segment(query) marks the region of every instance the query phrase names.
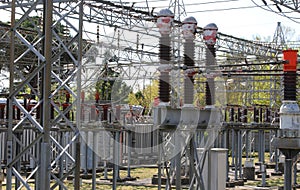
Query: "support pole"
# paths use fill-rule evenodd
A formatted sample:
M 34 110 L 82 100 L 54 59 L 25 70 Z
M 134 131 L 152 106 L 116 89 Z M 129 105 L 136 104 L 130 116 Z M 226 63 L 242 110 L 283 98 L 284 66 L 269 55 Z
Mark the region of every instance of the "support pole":
M 50 98 L 51 92 L 51 80 L 52 58 L 52 27 L 51 29 L 52 24 L 53 2 L 52 0 L 44 0 L 44 36 L 45 34 L 44 43 L 44 53 L 46 62 L 45 63 L 43 78 L 43 117 L 42 123 L 43 127 L 43 133 L 44 133 L 42 142 L 41 147 L 41 165 L 40 172 L 41 170 L 40 185 L 40 189 L 50 189 L 50 132 L 51 124 L 50 118 L 51 96 Z
M 96 190 L 96 175 L 97 161 L 96 152 L 97 148 L 96 150 L 97 144 L 97 132 L 93 131 L 93 148 L 92 152 L 93 150 L 92 155 L 92 190 Z
M 175 172 L 176 178 L 175 184 L 176 186 L 176 190 L 181 190 L 181 157 L 180 142 L 181 138 L 180 140 L 180 134 L 178 134 L 178 131 L 175 136 L 175 138 L 176 148 L 175 148 L 177 153 L 175 157 L 175 170 L 176 174 Z M 171 188 L 171 186 L 173 184 L 169 184 Z
M 234 148 L 235 162 L 234 164 L 235 170 L 234 177 L 235 175 L 235 180 L 238 180 L 238 162 L 239 164 L 238 155 L 238 149 L 239 145 L 238 130 L 234 130 L 234 135 L 235 133 L 234 137 L 235 139 Z
M 128 131 L 128 149 L 127 147 L 128 153 L 126 154 L 128 154 L 127 169 L 127 176 L 126 178 L 130 180 L 131 178 L 131 167 L 130 169 L 131 161 L 131 153 L 132 149 L 131 151 L 132 147 L 132 135 L 133 137 L 132 132 L 130 128 Z
M 79 68 L 77 72 L 77 88 L 76 97 L 77 95 L 76 106 L 77 111 L 76 114 L 76 125 L 79 126 L 81 125 L 81 116 L 82 112 L 81 99 L 81 75 L 82 55 L 83 44 L 82 40 L 83 22 L 83 5 L 84 1 L 82 0 L 79 6 L 79 24 L 78 37 L 79 41 L 78 46 L 78 53 L 77 51 L 78 57 L 78 68 Z M 81 142 L 80 138 L 79 131 L 76 131 L 77 138 L 75 141 L 75 162 L 74 181 L 74 190 L 79 190 L 80 188 L 80 146 Z
M 119 179 L 120 181 L 119 170 L 119 163 L 120 149 L 119 144 L 120 136 L 120 132 L 121 131 L 118 130 L 114 131 L 114 133 L 115 138 L 114 141 L 114 148 L 113 152 L 114 156 L 113 154 L 114 159 L 113 170 L 113 182 L 112 189 L 115 190 L 117 189 L 117 183 Z
M 162 167 L 163 169 L 162 164 L 162 147 L 163 149 L 162 145 L 163 147 L 162 142 L 163 144 L 162 131 L 160 130 L 158 130 L 158 177 L 157 175 L 158 179 L 158 190 L 161 190 L 162 180 Z
M 238 167 L 239 175 L 239 179 L 242 179 L 242 131 L 240 130 L 238 130 L 238 154 L 237 152 L 238 158 Z
M 75 156 L 76 164 L 74 174 L 75 174 L 74 177 L 75 175 L 74 182 L 74 190 L 80 190 L 80 149 L 81 145 L 79 137 L 78 137 L 75 143 Z M 79 115 L 80 118 L 80 114 L 76 114 Z
M 8 108 L 7 112 L 8 116 L 7 118 L 8 120 L 7 145 L 6 143 L 7 159 L 7 168 L 6 185 L 6 189 L 12 189 L 12 166 L 9 166 L 9 164 L 12 160 L 13 154 L 13 135 L 12 131 L 13 125 L 13 103 L 14 83 L 14 69 L 15 49 L 15 7 L 16 0 L 12 0 L 11 5 L 11 28 L 10 49 L 10 62 L 9 69 L 10 73 L 9 80 L 9 89 Z
M 291 190 L 292 188 L 292 165 L 293 163 L 292 158 L 288 157 L 288 159 L 286 156 L 284 167 L 284 190 Z
M 59 178 L 61 179 L 63 177 L 64 171 L 64 156 L 62 156 L 59 160 Z M 64 145 L 64 139 L 63 141 L 64 136 L 62 131 L 57 132 L 59 133 L 60 143 L 63 147 Z M 63 190 L 63 185 L 61 184 L 59 184 L 59 190 Z

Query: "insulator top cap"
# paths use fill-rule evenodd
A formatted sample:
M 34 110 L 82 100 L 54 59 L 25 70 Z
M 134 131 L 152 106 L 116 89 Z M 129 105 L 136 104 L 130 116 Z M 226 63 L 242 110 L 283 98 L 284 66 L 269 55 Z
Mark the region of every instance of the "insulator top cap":
M 197 20 L 192 16 L 185 18 L 183 22 L 181 23 L 186 24 L 193 24 L 197 25 Z
M 182 31 L 183 37 L 185 40 L 193 40 L 195 37 L 197 25 L 197 20 L 193 17 L 189 17 L 185 19 L 182 23 L 183 23 L 182 27 Z
M 173 12 L 168 9 L 163 9 L 159 11 L 158 16 L 159 17 L 166 17 L 166 16 L 170 17 L 174 17 L 174 16 Z
M 203 28 L 203 38 L 206 44 L 211 46 L 215 45 L 217 37 L 217 33 L 218 29 L 217 25 L 215 23 L 211 23 L 207 25 Z
M 158 14 L 157 22 L 157 26 L 159 29 L 159 33 L 160 31 L 161 35 L 166 35 L 170 34 L 172 25 L 173 25 L 174 14 L 168 9 L 162 9 Z
M 202 29 L 207 30 L 218 30 L 218 28 L 216 24 L 215 23 L 211 23 L 207 25 Z
M 294 50 L 290 49 L 288 50 L 283 50 L 283 60 L 287 60 L 289 62 L 285 64 L 284 63 L 283 70 L 286 71 L 297 71 L 297 65 L 298 59 L 297 61 L 298 55 L 297 57 L 298 50 Z

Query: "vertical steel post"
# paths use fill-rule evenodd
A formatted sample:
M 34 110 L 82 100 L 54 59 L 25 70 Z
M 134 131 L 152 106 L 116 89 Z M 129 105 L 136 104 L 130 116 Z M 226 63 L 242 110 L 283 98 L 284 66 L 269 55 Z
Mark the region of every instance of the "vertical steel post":
M 13 102 L 14 82 L 14 69 L 15 49 L 15 7 L 16 0 L 12 0 L 11 5 L 11 25 L 10 46 L 10 62 L 9 69 L 10 73 L 9 80 L 9 89 L 8 108 L 7 112 L 8 116 L 8 124 L 7 141 L 7 145 L 6 143 L 7 149 L 7 165 L 12 161 L 13 153 L 13 142 L 12 144 L 13 136 L 12 130 L 13 126 L 13 119 L 12 115 Z M 12 166 L 9 166 L 8 168 L 7 166 L 6 186 L 7 189 L 12 189 Z
M 117 144 L 116 146 L 117 142 L 116 143 L 117 139 L 117 133 L 115 130 L 113 133 L 114 138 L 113 145 L 113 159 L 114 163 L 113 164 L 113 173 L 112 186 L 112 190 L 116 190 L 117 186 L 117 169 L 116 162 L 117 152 L 116 154 Z
M 211 150 L 210 148 L 207 152 L 207 162 L 208 166 L 207 179 L 207 189 L 212 189 L 211 187 L 212 185 L 211 186 L 212 181 L 211 176 L 212 178 L 212 164 L 214 163 L 211 163 L 212 158 L 211 157 Z M 205 157 L 204 158 L 205 160 Z
M 81 112 L 82 114 L 81 108 L 82 110 L 81 103 L 81 76 L 82 56 L 83 42 L 82 42 L 83 22 L 83 5 L 84 1 L 82 0 L 79 6 L 79 20 L 78 39 L 78 53 L 77 51 L 78 59 L 78 63 L 77 67 L 79 68 L 77 72 L 77 82 L 76 87 L 77 85 L 77 90 L 76 97 L 77 95 L 76 104 L 76 111 L 77 109 L 76 116 L 76 125 L 80 127 L 81 121 Z M 75 142 L 75 149 L 76 147 L 75 156 L 75 162 L 74 181 L 74 190 L 79 190 L 80 188 L 80 138 L 79 131 L 76 131 L 77 138 Z
M 97 144 L 96 146 L 97 142 L 97 133 L 96 131 L 92 131 L 93 135 L 93 143 L 92 158 L 92 189 L 95 190 L 96 188 L 96 171 L 97 165 L 96 148 Z
M 230 130 L 226 129 L 224 131 L 224 148 L 225 148 L 229 150 L 229 131 Z M 228 183 L 230 179 L 229 176 L 229 154 L 227 154 L 226 159 L 226 176 L 227 176 L 226 180 Z
M 292 169 L 293 159 L 290 157 L 286 157 L 284 165 L 284 190 L 291 190 L 292 188 Z
M 278 167 L 279 161 L 279 151 L 276 147 L 275 150 L 274 158 L 275 162 L 275 173 L 278 173 L 279 171 L 279 165 Z M 278 130 L 275 130 L 275 137 L 278 137 Z
M 239 140 L 238 135 L 238 130 L 234 130 L 234 140 L 235 138 L 233 146 L 234 148 L 235 162 L 234 161 L 235 172 L 234 174 L 235 180 L 238 180 L 238 161 L 239 163 L 238 156 L 238 149 L 239 145 L 238 142 L 239 142 L 238 138 Z
M 189 151 L 189 165 L 190 163 L 189 172 L 189 179 L 190 185 L 193 181 L 194 176 L 193 178 L 194 174 L 195 176 L 195 168 L 194 166 L 195 162 L 196 158 L 195 160 L 196 155 L 194 155 L 198 152 L 195 152 L 195 148 L 194 143 L 195 139 L 194 135 L 193 135 L 190 140 L 188 149 Z
M 114 132 L 114 137 L 115 137 L 114 141 L 114 145 L 113 156 L 114 160 L 113 169 L 113 180 L 112 189 L 115 190 L 116 190 L 117 186 L 117 182 L 119 179 L 119 155 L 120 157 L 119 150 L 120 152 L 119 147 L 120 133 L 121 132 L 117 130 L 115 131 Z
M 181 190 L 181 157 L 180 142 L 180 138 L 179 138 L 180 136 L 177 131 L 177 133 L 175 133 L 175 149 L 177 153 L 176 154 L 174 160 L 175 158 L 175 173 L 176 179 L 175 183 L 176 187 L 176 190 Z M 173 184 L 169 184 L 171 188 L 171 186 Z
M 127 150 L 128 150 L 127 156 L 128 154 L 127 169 L 127 178 L 130 179 L 131 179 L 131 173 L 130 175 L 131 170 L 130 167 L 131 161 L 132 141 L 132 132 L 130 128 L 128 131 L 128 146 Z
M 238 130 L 238 154 L 237 152 L 238 158 L 238 164 L 239 178 L 242 179 L 242 131 L 240 130 Z
M 163 161 L 162 157 L 163 155 L 163 139 L 162 134 L 163 136 L 162 132 L 163 133 L 159 128 L 158 130 L 158 190 L 161 190 L 162 182 L 162 177 Z
M 50 130 L 51 126 L 50 115 L 51 99 L 50 94 L 51 96 L 51 80 L 52 58 L 52 28 L 51 28 L 53 20 L 52 21 L 53 5 L 53 0 L 44 0 L 44 53 L 46 62 L 45 63 L 43 78 L 43 117 L 42 123 L 43 127 L 43 133 L 44 133 L 42 142 L 41 147 L 41 175 L 40 179 L 41 189 L 50 189 Z
M 61 179 L 63 175 L 64 171 L 63 164 L 64 166 L 63 160 L 64 162 L 63 155 L 59 160 L 59 178 Z M 59 131 L 58 132 L 59 137 L 60 141 L 60 144 L 63 146 L 64 143 L 63 138 L 64 137 L 63 132 Z M 59 186 L 59 190 L 63 190 L 63 187 L 60 183 Z
M 245 140 L 246 142 L 245 141 L 246 145 L 246 148 L 245 146 L 246 152 L 246 159 L 250 158 L 249 157 L 249 153 L 252 151 L 249 151 L 249 146 L 250 148 L 249 143 L 250 145 L 249 138 L 249 130 L 246 130 Z

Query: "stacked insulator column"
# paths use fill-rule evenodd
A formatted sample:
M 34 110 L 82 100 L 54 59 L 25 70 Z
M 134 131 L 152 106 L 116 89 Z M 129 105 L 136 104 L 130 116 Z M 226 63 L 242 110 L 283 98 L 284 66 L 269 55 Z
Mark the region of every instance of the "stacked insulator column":
M 210 77 L 208 77 L 206 83 L 205 89 L 206 95 L 206 105 L 214 105 L 215 103 L 215 87 L 214 78 Z M 209 45 L 207 48 L 206 53 L 206 57 L 208 65 L 215 65 L 215 48 L 213 46 Z
M 184 103 L 187 104 L 193 104 L 194 96 L 194 82 L 193 73 L 188 73 L 187 77 L 185 77 L 184 82 Z M 193 61 L 194 55 L 195 43 L 192 41 L 186 41 L 184 45 L 184 52 L 185 50 L 184 57 L 184 64 L 188 67 L 193 67 L 194 65 L 194 59 Z
M 283 94 L 284 100 L 287 100 L 296 101 L 296 87 L 297 75 L 296 71 L 286 71 L 285 73 L 284 71 L 283 80 L 284 85 Z
M 289 61 L 290 62 L 285 64 L 283 69 L 284 71 L 283 82 L 284 86 L 283 93 L 284 99 L 282 100 L 291 101 L 296 101 L 296 92 L 297 76 L 297 72 L 296 74 L 297 68 L 297 50 L 287 50 L 283 52 L 284 54 L 284 59 Z
M 292 177 L 293 161 L 300 151 L 300 146 L 299 148 L 300 141 L 300 137 L 299 133 L 300 129 L 298 124 L 300 121 L 300 109 L 298 103 L 297 105 L 296 96 L 297 65 L 298 59 L 297 50 L 283 50 L 283 59 L 287 61 L 287 62 L 283 67 L 284 74 L 283 78 L 283 82 L 284 90 L 283 88 L 284 98 L 280 110 L 280 123 L 279 138 L 275 138 L 274 142 L 276 147 L 285 155 L 284 170 L 284 189 L 287 190 L 292 189 Z
M 169 71 L 165 70 L 161 70 L 159 80 L 159 98 L 161 102 L 169 102 L 170 100 L 170 80 Z M 171 45 L 170 41 L 170 36 L 168 35 L 163 35 L 160 37 L 159 50 L 159 54 L 160 62 L 162 65 L 166 65 L 170 63 L 171 57 L 171 49 L 170 45 Z
M 206 52 L 206 65 L 208 68 L 214 68 L 215 64 L 216 66 L 215 60 L 216 54 L 216 50 L 214 46 L 216 42 L 216 40 L 218 28 L 215 23 L 210 23 L 204 27 L 203 38 L 205 42 L 207 47 Z M 214 105 L 215 103 L 215 86 L 213 73 L 207 73 L 206 90 L 205 89 L 206 95 L 206 105 Z M 207 69 L 208 72 L 212 72 L 210 71 L 214 69 L 211 69 L 211 70 Z
M 194 62 L 195 44 L 194 42 L 197 25 L 197 20 L 193 17 L 187 17 L 183 22 L 183 27 L 182 25 L 183 31 L 183 38 L 185 39 L 184 48 L 184 65 L 187 70 L 186 75 L 184 79 L 184 104 L 193 104 L 194 96 L 194 81 L 193 77 L 194 73 L 192 68 L 193 68 L 195 64 Z
M 174 14 L 168 9 L 163 9 L 159 12 L 157 22 L 157 26 L 161 35 L 159 39 L 159 57 L 161 66 L 159 70 L 160 70 L 159 83 L 159 96 L 160 102 L 168 103 L 170 100 L 170 80 L 168 64 L 170 64 L 171 56 L 171 41 L 170 34 L 173 21 Z

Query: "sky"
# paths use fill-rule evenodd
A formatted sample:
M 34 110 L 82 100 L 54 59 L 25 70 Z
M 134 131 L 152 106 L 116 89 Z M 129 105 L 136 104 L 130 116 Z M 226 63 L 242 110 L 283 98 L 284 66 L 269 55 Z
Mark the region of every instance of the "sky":
M 287 16 L 294 17 L 295 23 L 290 19 L 279 15 L 273 12 L 267 11 L 256 5 L 259 5 L 266 9 L 271 9 L 278 13 L 277 8 L 271 0 L 265 0 L 270 7 L 265 6 L 262 0 L 185 0 L 114 0 L 115 3 L 123 3 L 129 7 L 135 1 L 134 7 L 138 8 L 138 7 L 146 8 L 148 3 L 149 9 L 150 11 L 155 6 L 155 12 L 168 7 L 172 2 L 174 6 L 176 1 L 178 3 L 185 6 L 180 6 L 182 12 L 184 9 L 187 14 L 180 17 L 181 22 L 185 17 L 194 16 L 198 22 L 198 26 L 203 27 L 210 23 L 216 23 L 221 33 L 244 39 L 253 40 L 256 36 L 260 36 L 262 40 L 268 38 L 272 40 L 278 23 L 279 21 L 283 27 L 289 27 L 295 31 L 295 34 L 291 37 L 290 35 L 288 40 L 295 41 L 300 41 L 300 13 L 285 9 L 281 6 L 280 6 L 283 11 L 288 11 Z M 2 16 L 0 19 L 2 21 L 6 22 L 10 20 L 8 12 L 5 12 L 7 16 Z M 178 9 L 171 10 L 176 13 L 176 18 L 178 15 Z M 91 36 L 92 40 L 96 40 L 96 36 Z M 0 13 L 3 15 L 3 10 L 0 9 Z M 133 37 L 134 41 L 136 38 L 134 35 Z M 93 29 L 95 32 L 95 28 L 93 25 Z M 129 38 L 127 34 L 125 38 Z M 107 33 L 109 35 L 115 35 Z M 299 21 L 299 23 L 295 22 Z
M 267 38 L 273 38 L 278 22 L 281 22 L 282 27 L 289 27 L 295 31 L 294 35 L 288 37 L 288 40 L 296 41 L 300 41 L 300 13 L 294 12 L 281 6 L 279 7 L 285 12 L 290 12 L 285 15 L 295 18 L 296 22 L 270 11 L 271 8 L 274 11 L 278 12 L 278 10 L 271 0 L 264 0 L 269 6 L 265 6 L 262 0 L 200 0 L 202 1 L 196 0 L 113 0 L 116 4 L 124 3 L 124 5 L 131 6 L 134 1 L 134 7 L 143 7 L 145 11 L 148 4 L 150 10 L 155 6 L 155 12 L 168 7 L 170 4 L 173 5 L 172 11 L 178 16 L 178 6 L 174 10 L 174 5 L 179 3 L 181 12 L 185 9 L 186 15 L 181 16 L 180 20 L 182 20 L 186 17 L 193 16 L 198 20 L 198 26 L 203 27 L 210 23 L 216 23 L 219 29 L 219 32 L 241 38 L 252 40 L 259 35 L 262 39 Z M 6 16 L 2 16 L 0 20 L 5 21 L 9 20 L 10 15 L 5 10 Z M 263 8 L 269 10 L 269 11 L 263 10 Z
M 277 8 L 271 0 L 265 0 L 270 7 L 265 6 L 262 0 L 215 0 L 217 1 L 209 0 L 176 0 L 184 5 L 186 13 L 185 17 L 194 16 L 198 22 L 198 26 L 203 27 L 209 23 L 216 23 L 219 29 L 219 32 L 230 35 L 251 40 L 256 36 L 267 37 L 273 38 L 278 22 L 281 22 L 281 25 L 296 30 L 293 40 L 299 40 L 300 32 L 300 13 L 287 13 L 286 15 L 299 18 L 299 20 L 295 19 L 298 23 L 294 22 L 287 18 L 279 15 L 273 12 L 266 11 L 256 5 L 263 6 L 264 9 L 271 9 L 278 12 Z M 159 4 L 154 0 L 148 0 L 149 7 L 157 7 L 156 10 L 161 9 L 169 5 L 170 0 L 160 1 Z M 135 0 L 141 3 L 136 3 L 135 6 L 145 6 L 145 0 Z M 284 11 L 292 12 L 292 11 L 281 6 L 279 7 Z M 171 0 L 173 3 L 175 0 Z M 184 19 L 184 16 L 180 19 Z M 129 0 L 133 2 L 134 0 Z
M 281 22 L 281 26 L 290 27 L 296 31 L 300 31 L 300 24 L 294 22 L 289 19 L 279 15 L 273 12 L 270 12 L 258 7 L 250 0 L 240 0 L 238 1 L 230 2 L 211 5 L 206 7 L 202 5 L 195 9 L 206 10 L 214 10 L 223 9 L 238 8 L 236 9 L 227 10 L 219 11 L 207 11 L 194 13 L 190 13 L 194 17 L 198 18 L 199 26 L 205 26 L 207 23 L 212 22 L 216 23 L 218 27 L 220 32 L 238 37 L 249 39 L 253 39 L 253 37 L 258 35 L 262 37 L 266 37 L 270 36 L 273 38 L 277 26 L 277 22 Z M 253 1 L 260 5 L 264 4 L 261 0 L 255 0 Z M 269 5 L 276 11 L 278 11 L 274 5 Z M 300 12 L 293 15 L 297 15 L 300 19 Z M 298 32 L 294 37 L 296 38 L 299 34 Z M 246 7 L 240 9 L 237 7 Z M 247 7 L 256 7 L 254 8 L 245 8 Z M 185 10 L 188 12 L 190 10 Z

